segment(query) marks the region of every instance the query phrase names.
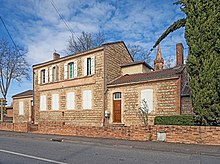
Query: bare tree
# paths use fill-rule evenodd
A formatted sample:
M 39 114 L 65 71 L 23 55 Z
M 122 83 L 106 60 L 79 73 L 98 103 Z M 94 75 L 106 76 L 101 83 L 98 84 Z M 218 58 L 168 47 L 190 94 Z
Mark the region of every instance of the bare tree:
M 4 97 L 5 100 L 12 80 L 14 80 L 21 83 L 23 78 L 30 79 L 30 74 L 29 76 L 30 69 L 29 65 L 25 59 L 25 55 L 27 52 L 22 48 L 18 46 L 14 47 L 10 46 L 9 43 L 3 40 L 1 40 L 0 43 L 0 89 L 3 97 Z
M 150 53 L 148 53 L 139 45 L 128 45 L 128 48 L 130 53 L 134 59 L 134 60 L 138 61 L 139 60 L 143 60 L 149 64 L 151 61 Z
M 85 32 L 82 32 L 80 36 L 73 36 L 73 35 L 69 38 L 67 47 L 67 51 L 68 51 L 75 54 L 76 53 L 82 52 L 99 46 L 103 44 L 105 40 L 104 35 L 102 32 L 100 32 L 93 34 Z
M 141 102 L 141 107 L 139 107 L 138 112 L 139 113 L 137 113 L 139 117 L 143 122 L 145 126 L 148 125 L 148 121 L 149 107 L 147 102 L 144 98 Z
M 165 62 L 165 68 L 171 68 L 173 64 L 174 59 L 170 56 L 169 56 Z

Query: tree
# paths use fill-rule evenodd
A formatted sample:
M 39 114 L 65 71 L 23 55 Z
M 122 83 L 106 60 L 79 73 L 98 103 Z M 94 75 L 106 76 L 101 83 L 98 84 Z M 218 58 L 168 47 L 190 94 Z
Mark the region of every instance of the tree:
M 161 36 L 156 42 L 153 47 L 155 47 L 169 34 L 175 30 L 181 27 L 185 27 L 185 36 L 189 51 L 187 65 L 187 69 L 190 76 L 190 81 L 191 97 L 193 108 L 195 115 L 195 122 L 199 125 L 220 125 L 220 27 L 220 8 L 219 1 L 217 0 L 208 1 L 204 0 L 180 0 L 176 3 L 181 5 L 181 10 L 186 14 L 186 18 L 179 20 L 169 27 Z
M 82 32 L 80 36 L 79 37 L 77 36 L 74 37 L 73 35 L 69 38 L 67 47 L 67 51 L 68 51 L 75 54 L 78 53 L 94 48 L 100 46 L 104 43 L 105 40 L 104 35 L 102 32 L 100 32 L 93 34 L 85 32 Z
M 26 60 L 25 57 L 26 51 L 22 48 L 18 46 L 14 47 L 10 46 L 9 43 L 3 40 L 1 40 L 0 43 L 0 88 L 3 98 L 6 99 L 9 88 L 12 80 L 14 80 L 21 83 L 23 78 L 30 79 L 29 73 L 30 71 L 29 65 Z
M 149 64 L 150 64 L 151 60 L 150 53 L 148 53 L 139 45 L 128 45 L 128 48 L 130 53 L 135 61 L 142 60 L 143 60 Z
M 148 125 L 148 118 L 149 108 L 148 103 L 144 98 L 141 102 L 141 107 L 139 107 L 138 112 L 138 114 L 137 112 L 139 119 L 140 117 L 141 122 L 142 120 L 145 126 Z

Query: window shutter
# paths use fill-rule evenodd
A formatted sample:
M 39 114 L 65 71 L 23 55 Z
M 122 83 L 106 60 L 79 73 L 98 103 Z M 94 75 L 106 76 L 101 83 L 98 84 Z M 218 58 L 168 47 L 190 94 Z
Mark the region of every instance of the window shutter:
M 91 90 L 88 90 L 87 93 L 87 105 L 88 109 L 92 109 L 92 95 Z
M 49 82 L 52 82 L 53 80 L 53 67 L 50 67 L 49 70 Z
M 45 111 L 46 109 L 46 96 L 45 95 L 41 95 L 40 98 L 40 111 Z
M 67 94 L 67 103 L 66 101 L 67 105 L 66 103 L 67 107 L 67 111 L 68 110 L 74 109 L 75 105 L 75 96 L 74 92 L 70 92 L 68 93 Z
M 147 103 L 147 105 L 149 109 L 148 113 L 152 112 L 153 110 L 153 89 L 144 89 L 146 90 L 142 90 L 141 93 L 141 107 L 143 107 L 143 105 L 144 105 L 142 101 L 145 100 Z
M 19 115 L 24 115 L 24 105 L 22 100 L 20 103 L 19 101 Z
M 84 61 L 84 76 L 87 76 L 87 58 L 85 58 Z
M 59 70 L 58 66 L 55 66 L 55 81 L 58 81 L 59 80 L 59 76 L 58 72 Z
M 59 94 L 53 94 L 52 97 L 52 110 L 58 110 L 59 108 Z
M 48 83 L 48 68 L 46 68 L 45 71 L 45 83 Z
M 83 91 L 83 109 L 92 109 L 92 97 L 91 90 L 87 90 Z
M 38 84 L 41 84 L 41 70 L 38 70 Z
M 95 74 L 95 56 L 94 56 L 92 57 L 91 58 L 91 74 Z
M 74 64 L 74 78 L 78 77 L 77 76 L 77 61 L 75 61 Z
M 67 79 L 68 77 L 68 64 L 64 64 L 64 79 Z

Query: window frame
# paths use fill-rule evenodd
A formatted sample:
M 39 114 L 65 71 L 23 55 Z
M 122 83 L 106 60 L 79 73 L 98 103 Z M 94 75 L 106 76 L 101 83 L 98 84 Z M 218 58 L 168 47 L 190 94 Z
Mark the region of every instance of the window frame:
M 116 100 L 121 100 L 122 96 L 122 93 L 120 92 L 114 92 L 113 95 L 113 99 Z M 119 94 L 121 96 L 118 97 L 115 95 Z

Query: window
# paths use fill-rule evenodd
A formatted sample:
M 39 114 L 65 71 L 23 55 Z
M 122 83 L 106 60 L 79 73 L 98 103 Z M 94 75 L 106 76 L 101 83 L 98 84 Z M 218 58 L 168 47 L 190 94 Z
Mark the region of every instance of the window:
M 90 90 L 87 90 L 83 91 L 83 109 L 92 109 L 92 91 Z
M 59 94 L 53 94 L 52 97 L 52 110 L 59 110 Z
M 95 71 L 95 66 L 94 68 L 95 64 L 95 57 L 88 57 L 90 58 L 85 58 L 84 61 L 84 76 L 93 75 Z
M 75 105 L 75 96 L 74 92 L 71 92 L 67 93 L 66 103 L 67 109 L 67 110 L 71 110 L 74 109 Z
M 41 71 L 42 83 L 45 83 L 45 69 L 44 69 L 42 70 Z
M 50 82 L 54 82 L 58 81 L 58 66 L 53 66 L 55 67 L 50 67 L 49 74 L 50 80 L 49 78 Z
M 115 93 L 114 94 L 114 100 L 121 100 L 121 92 L 117 92 Z
M 141 90 L 141 106 L 144 107 L 144 105 L 147 105 L 148 109 L 148 113 L 152 112 L 153 110 L 153 89 L 144 89 L 146 90 Z
M 64 79 L 72 79 L 77 77 L 77 61 L 72 62 L 67 64 L 64 64 Z
M 46 109 L 46 104 L 47 106 L 46 101 L 46 95 L 41 95 L 40 98 L 40 111 L 45 111 Z
M 69 64 L 69 77 L 71 80 L 74 76 L 74 63 L 72 62 L 70 63 Z
M 24 115 L 24 106 L 23 101 L 20 101 L 19 104 L 19 115 Z

